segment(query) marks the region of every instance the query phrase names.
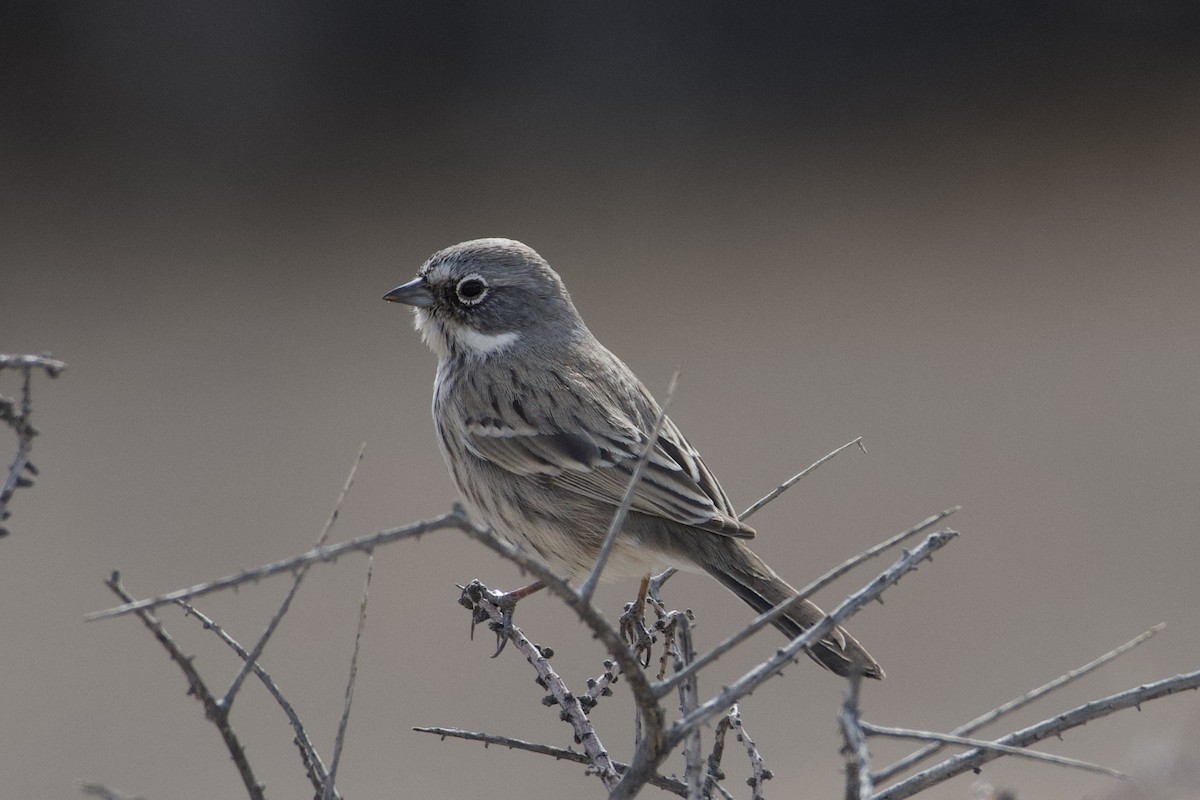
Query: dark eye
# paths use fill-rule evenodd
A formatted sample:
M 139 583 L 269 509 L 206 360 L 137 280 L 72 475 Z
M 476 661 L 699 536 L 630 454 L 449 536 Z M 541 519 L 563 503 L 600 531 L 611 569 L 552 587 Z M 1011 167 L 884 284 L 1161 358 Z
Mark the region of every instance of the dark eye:
M 465 305 L 473 305 L 481 302 L 488 293 L 489 287 L 485 280 L 480 275 L 469 275 L 458 282 L 456 289 L 458 299 Z

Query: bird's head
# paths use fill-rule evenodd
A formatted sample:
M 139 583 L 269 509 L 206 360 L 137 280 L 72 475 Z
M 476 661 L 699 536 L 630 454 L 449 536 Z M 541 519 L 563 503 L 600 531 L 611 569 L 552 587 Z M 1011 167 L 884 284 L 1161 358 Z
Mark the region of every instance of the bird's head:
M 414 306 L 416 327 L 426 343 L 441 360 L 456 356 L 485 356 L 503 351 L 522 339 L 526 347 L 565 341 L 585 329 L 561 279 L 538 253 L 520 242 L 500 237 L 462 242 L 434 253 L 421 267 L 416 278 L 388 292 L 383 299 Z

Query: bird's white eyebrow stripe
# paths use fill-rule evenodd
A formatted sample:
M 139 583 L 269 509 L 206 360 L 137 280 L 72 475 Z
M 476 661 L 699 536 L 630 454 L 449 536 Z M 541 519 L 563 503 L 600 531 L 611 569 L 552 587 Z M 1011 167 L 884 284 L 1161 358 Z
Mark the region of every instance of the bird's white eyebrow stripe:
M 516 332 L 512 331 L 496 334 L 486 334 L 461 325 L 453 331 L 453 336 L 462 347 L 470 352 L 481 355 L 495 353 L 508 347 L 517 341 L 521 336 Z

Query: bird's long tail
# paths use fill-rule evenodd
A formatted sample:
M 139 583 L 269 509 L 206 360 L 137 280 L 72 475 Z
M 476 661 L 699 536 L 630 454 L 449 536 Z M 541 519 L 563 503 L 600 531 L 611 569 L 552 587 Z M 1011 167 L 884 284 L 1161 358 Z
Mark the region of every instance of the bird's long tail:
M 709 557 L 702 567 L 757 612 L 761 614 L 798 593 L 755 554 L 739 541 L 723 537 L 717 547 L 707 548 Z M 852 674 L 856 664 L 866 678 L 882 679 L 885 674 L 882 668 L 862 645 L 845 629 L 838 625 L 824 640 L 806 649 L 810 656 L 821 665 L 842 677 Z M 825 613 L 814 603 L 805 599 L 772 623 L 790 639 L 796 637 L 825 617 Z

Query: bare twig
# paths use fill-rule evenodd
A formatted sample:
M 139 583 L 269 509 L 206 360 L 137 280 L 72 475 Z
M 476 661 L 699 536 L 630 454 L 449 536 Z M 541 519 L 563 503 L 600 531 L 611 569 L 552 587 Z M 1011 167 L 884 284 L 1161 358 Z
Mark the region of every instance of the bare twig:
M 794 476 L 785 481 L 765 496 L 757 501 L 741 513 L 738 518 L 742 522 L 756 513 L 802 479 L 833 458 L 852 446 L 857 445 L 862 452 L 866 452 L 861 436 L 837 448 Z
M 613 695 L 611 685 L 617 682 L 620 672 L 620 667 L 615 661 L 608 659 L 603 662 L 605 670 L 598 678 L 589 678 L 587 682 L 588 689 L 585 695 L 587 701 L 581 700 L 589 711 L 597 705 L 600 698 Z
M 821 640 L 838 624 L 878 597 L 890 586 L 957 536 L 957 532 L 948 530 L 931 534 L 919 545 L 878 576 L 865 587 L 849 597 L 822 620 L 779 650 L 769 659 L 745 674 L 689 714 L 674 723 L 668 734 L 668 742 L 673 745 L 681 741 L 690 728 L 709 722 L 742 697 L 751 692 L 780 671 L 805 648 Z
M 589 603 L 599 582 L 600 576 L 630 509 L 645 467 L 654 452 L 675 391 L 680 372 L 677 367 L 672 376 L 658 416 L 655 421 L 644 448 L 636 463 L 621 501 L 614 513 L 607 533 L 592 570 L 578 590 L 585 602 Z
M 0 421 L 12 429 L 17 439 L 17 451 L 0 485 L 0 523 L 10 516 L 8 505 L 16 489 L 31 487 L 39 471 L 29 457 L 33 440 L 39 433 L 31 421 L 32 407 L 31 391 L 33 368 L 43 369 L 50 378 L 56 378 L 66 367 L 65 363 L 45 356 L 37 355 L 10 355 L 0 354 L 0 369 L 18 369 L 22 374 L 20 407 L 15 401 L 0 395 Z M 7 529 L 0 525 L 0 538 L 8 534 Z
M 846 785 L 845 800 L 869 800 L 874 792 L 874 785 L 870 770 L 870 755 L 862 723 L 860 719 L 858 703 L 862 677 L 859 673 L 855 672 L 849 678 L 845 699 L 838 715 L 838 720 L 842 733 L 844 744 L 842 751 L 845 757 Z
M 721 796 L 724 800 L 735 800 L 734 796 L 720 783 L 716 783 L 712 786 Z
M 958 510 L 960 506 L 955 506 L 932 516 L 917 525 L 894 536 L 833 568 L 816 580 L 799 590 L 797 594 L 758 616 L 748 624 L 696 659 L 688 668 L 655 685 L 655 691 L 664 696 L 678 682 L 694 672 L 699 671 L 784 614 L 793 607 L 862 563 L 914 536 L 931 528 Z
M 350 552 L 371 553 L 376 548 L 396 541 L 418 537 L 433 531 L 447 529 L 465 530 L 470 524 L 460 508 L 449 513 L 400 527 L 382 531 L 337 544 L 320 547 L 300 555 L 247 570 L 217 580 L 170 592 L 151 598 L 129 602 L 123 605 L 85 615 L 86 622 L 120 616 L 140 610 L 148 610 L 180 600 L 184 600 L 235 587 L 286 572 L 291 572 L 309 563 L 334 561 Z
M 530 641 L 517 626 L 512 626 L 509 636 L 516 649 L 523 654 L 538 674 L 539 684 L 544 686 L 551 694 L 551 703 L 557 703 L 561 710 L 562 718 L 573 727 L 576 742 L 582 745 L 591 765 L 609 790 L 616 785 L 619 775 L 584 708 L 578 697 L 574 695 L 551 665 L 544 651 Z M 491 594 L 483 584 L 475 580 L 464 589 L 464 597 L 469 599 L 498 625 L 503 623 L 504 611 L 493 602 Z
M 564 760 L 586 765 L 590 765 L 589 757 L 585 754 L 571 749 L 530 742 L 510 737 L 443 727 L 413 727 L 414 731 L 452 738 L 483 742 L 485 746 L 493 744 L 538 754 L 547 755 L 559 760 Z M 685 798 L 687 793 L 686 784 L 676 779 L 656 774 L 646 781 L 651 785 Z M 618 772 L 624 772 L 628 765 L 613 760 L 613 765 Z
M 370 586 L 373 570 L 373 554 L 368 559 L 368 565 L 360 605 L 358 622 L 345 694 L 344 707 L 338 726 L 328 778 L 324 788 L 323 800 L 333 800 L 337 795 L 335 787 L 337 772 L 343 750 L 356 680 L 358 659 L 362 637 L 366 621 Z
M 253 662 L 253 671 L 284 712 L 287 717 L 295 735 L 294 741 L 300 751 L 302 762 L 316 791 L 322 793 L 326 784 L 328 773 L 294 708 L 285 696 L 270 674 L 258 663 Z M 243 660 L 248 660 L 249 652 L 212 619 L 184 601 L 176 601 L 188 614 L 199 620 L 205 629 L 211 630 Z
M 772 771 L 766 768 L 764 759 L 755 742 L 744 728 L 740 712 L 740 706 L 735 703 L 731 709 L 729 715 L 722 719 L 728 719 L 738 741 L 743 744 L 751 765 L 751 777 L 746 781 L 752 792 L 752 800 L 763 800 L 763 784 L 774 777 Z
M 240 742 L 230 724 L 226 710 L 221 707 L 196 670 L 190 658 L 184 655 L 156 617 L 146 610 L 138 610 L 137 615 L 151 632 L 184 674 L 189 686 L 189 693 L 197 698 L 204 707 L 206 716 L 217 728 L 236 767 L 251 800 L 265 800 L 263 788 L 256 779 Z M 128 603 L 132 598 L 121 585 L 119 574 L 114 572 L 106 584 L 113 592 Z
M 1015 747 L 1025 747 L 1091 721 L 1130 707 L 1139 707 L 1146 702 L 1200 686 L 1200 671 L 1194 671 L 1138 687 L 1078 706 L 1068 711 L 997 739 L 993 744 Z M 873 800 L 901 800 L 965 771 L 972 770 L 1003 755 L 994 751 L 973 749 L 949 758 L 944 761 L 876 793 Z
M 1021 748 L 1002 745 L 989 741 L 924 731 L 876 725 L 862 721 L 859 726 L 869 736 L 878 736 L 939 742 L 943 744 L 971 747 L 992 751 L 1002 755 L 1009 755 L 1061 766 L 1074 768 L 1122 779 L 1129 779 L 1127 775 L 1116 770 L 1078 760 Z
M 643 709 L 659 709 L 654 714 L 660 726 L 665 713 L 658 704 L 658 699 L 637 660 L 628 650 L 618 632 L 591 603 L 586 601 L 560 576 L 543 563 L 516 546 L 494 535 L 489 529 L 477 527 L 468 519 L 460 506 L 456 506 L 453 514 L 455 525 L 470 538 L 483 544 L 544 583 L 546 590 L 558 597 L 584 622 L 605 649 L 620 666 L 620 670 L 628 682 L 636 703 Z
M 660 603 L 662 602 L 660 595 L 663 585 L 680 570 L 673 567 L 667 567 L 662 573 L 652 576 L 647 585 L 647 593 L 649 597 Z
M 118 792 L 101 784 L 85 783 L 80 786 L 82 794 L 107 800 L 145 800 L 143 796 L 132 797 Z
M 663 649 L 671 651 L 674 665 L 677 671 L 686 667 L 694 657 L 694 652 L 691 631 L 691 620 L 687 612 L 674 611 L 669 614 L 664 630 L 666 637 Z M 702 744 L 698 727 L 684 739 L 685 781 L 688 787 L 688 800 L 701 800 L 705 780 L 704 760 L 701 751 Z M 694 710 L 698 701 L 698 688 L 695 676 L 678 684 L 680 711 L 685 716 Z
M 286 596 L 240 669 L 220 702 L 223 707 L 230 708 L 244 680 L 265 649 L 266 645 L 289 608 L 291 603 L 313 562 L 308 562 L 300 567 L 295 573 L 292 584 Z M 339 515 L 344 501 L 353 484 L 358 464 L 361 463 L 366 444 L 363 442 L 332 511 L 316 543 L 317 548 L 322 547 L 326 542 Z
M 609 800 L 630 800 L 638 795 L 641 789 L 657 771 L 658 767 L 674 747 L 675 743 L 668 742 L 665 738 L 665 728 L 656 720 L 653 725 L 648 725 L 639 740 L 632 759 L 617 785 L 610 791 Z M 639 706 L 639 720 L 645 720 L 651 715 L 645 714 Z
M 719 781 L 724 780 L 726 776 L 721 767 L 721 763 L 724 753 L 726 736 L 732 725 L 732 717 L 738 710 L 736 703 L 726 715 L 721 718 L 714 733 L 714 741 L 713 748 L 707 760 L 705 781 L 702 791 L 702 796 L 707 798 L 712 796 L 712 792 Z
M 1164 623 L 1159 623 L 1136 637 L 1086 664 L 1068 672 L 1029 692 L 975 718 L 951 731 L 950 736 L 965 736 L 1005 715 L 1026 705 L 1056 689 L 1082 677 L 1141 644 L 1166 627 Z M 902 771 L 941 750 L 946 745 L 939 741 L 922 748 L 874 774 L 875 781 L 882 783 Z
M 0 370 L 7 369 L 19 369 L 38 368 L 42 369 L 52 378 L 56 377 L 67 368 L 66 363 L 51 357 L 47 354 L 39 355 L 23 354 L 19 355 L 5 354 L 0 354 Z

